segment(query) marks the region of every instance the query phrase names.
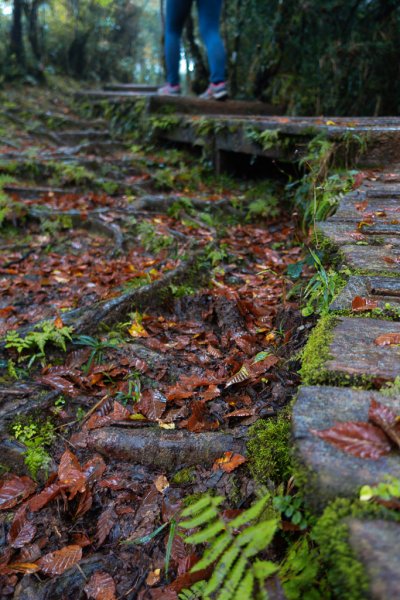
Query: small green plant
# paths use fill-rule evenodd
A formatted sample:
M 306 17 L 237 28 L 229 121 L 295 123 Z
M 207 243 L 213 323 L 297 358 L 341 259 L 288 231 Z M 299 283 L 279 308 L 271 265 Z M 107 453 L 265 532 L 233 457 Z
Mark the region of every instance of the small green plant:
M 14 178 L 6 175 L 0 175 L 0 227 L 2 226 L 5 220 L 11 211 L 11 207 L 12 201 L 8 195 L 3 191 L 3 187 L 7 184 L 15 181 Z
M 141 242 L 146 250 L 150 252 L 158 253 L 162 250 L 170 247 L 174 241 L 172 236 L 168 236 L 158 233 L 155 227 L 150 223 L 144 221 L 137 226 L 137 230 L 141 240 Z
M 217 246 L 214 244 L 209 244 L 205 249 L 205 259 L 211 263 L 212 267 L 215 267 L 228 258 L 227 244 L 224 243 Z
M 286 495 L 278 495 L 273 497 L 273 507 L 300 529 L 306 529 L 308 526 L 308 521 L 304 513 L 303 500 L 300 496 L 297 495 L 293 496 L 288 494 Z
M 32 477 L 36 479 L 37 473 L 40 468 L 46 471 L 51 463 L 51 457 L 46 448 L 50 446 L 54 440 L 55 434 L 54 426 L 48 419 L 45 422 L 40 424 L 33 421 L 23 424 L 20 422 L 15 423 L 12 427 L 13 434 L 15 438 L 26 446 L 24 453 L 24 461 Z
M 279 207 L 279 201 L 276 197 L 272 196 L 260 198 L 251 202 L 248 206 L 246 217 L 246 221 L 250 221 L 257 217 L 268 218 L 268 217 L 273 218 L 279 215 L 280 210 Z
M 192 201 L 188 198 L 182 197 L 172 203 L 167 212 L 168 216 L 173 217 L 171 218 L 178 219 L 182 213 L 186 213 L 188 215 L 194 215 L 195 211 Z
M 122 404 L 126 405 L 139 402 L 141 394 L 141 388 L 140 373 L 135 371 L 129 375 L 131 379 L 128 382 L 128 389 L 125 391 L 118 391 L 115 396 L 115 399 Z
M 57 233 L 64 230 L 72 229 L 73 225 L 72 218 L 68 215 L 59 215 L 46 218 L 42 220 L 40 225 L 42 233 L 47 233 L 53 236 Z
M 316 273 L 312 276 L 305 289 L 304 294 L 305 305 L 302 310 L 302 315 L 307 317 L 314 313 L 321 314 L 325 314 L 329 311 L 329 306 L 344 281 L 342 275 L 333 269 L 325 269 L 320 258 L 317 253 L 310 249 L 308 249 L 313 259 Z
M 380 389 L 380 393 L 385 396 L 388 397 L 393 397 L 399 395 L 400 397 L 400 376 L 397 376 L 394 380 L 393 382 L 388 382 Z
M 260 145 L 264 151 L 268 150 L 279 145 L 281 134 L 279 129 L 271 130 L 260 131 L 253 128 L 249 128 L 246 133 L 246 137 L 250 140 Z
M 278 520 L 265 518 L 265 512 L 270 502 L 270 495 L 266 494 L 249 508 L 230 521 L 223 518 L 220 506 L 225 499 L 219 496 L 213 497 L 207 495 L 183 510 L 181 516 L 184 520 L 179 521 L 179 527 L 186 529 L 198 528 L 197 532 L 187 537 L 184 542 L 196 545 L 208 544 L 201 559 L 192 569 L 193 573 L 215 564 L 212 575 L 202 590 L 202 598 L 215 598 L 215 600 L 241 600 L 248 598 L 262 600 L 268 597 L 264 585 L 266 580 L 278 571 L 278 565 L 264 558 L 263 554 L 273 539 L 278 528 Z M 181 599 L 189 596 L 181 595 Z
M 149 119 L 152 134 L 156 134 L 159 131 L 164 131 L 162 132 L 168 131 L 173 129 L 179 125 L 181 120 L 180 118 L 174 115 L 157 115 Z
M 86 364 L 82 367 L 83 373 L 88 373 L 93 363 L 99 364 L 103 361 L 104 351 L 109 348 L 115 349 L 118 339 L 104 340 L 99 340 L 91 336 L 87 335 L 80 335 L 78 336 L 74 336 L 73 343 L 80 346 L 92 348 L 92 351 L 90 355 Z
M 170 284 L 170 288 L 173 296 L 176 298 L 181 298 L 186 296 L 195 294 L 196 291 L 192 286 L 184 284 L 178 285 Z
M 389 475 L 387 475 L 384 482 L 382 482 L 375 486 L 366 485 L 361 487 L 360 494 L 360 500 L 365 502 L 378 501 L 390 502 L 398 498 L 398 506 L 400 509 L 400 479 Z
M 320 133 L 309 142 L 307 154 L 301 159 L 300 164 L 306 171 L 304 176 L 300 180 L 290 183 L 286 187 L 287 191 L 295 190 L 294 197 L 294 202 L 302 214 L 304 228 L 313 223 L 324 220 L 333 213 L 344 194 L 351 190 L 353 182 L 353 177 L 356 171 L 333 171 L 334 161 L 339 147 Z
M 73 328 L 68 326 L 57 327 L 53 321 L 44 321 L 34 326 L 34 330 L 29 332 L 22 338 L 17 331 L 11 331 L 7 333 L 5 340 L 6 342 L 5 347 L 11 349 L 15 349 L 19 356 L 19 361 L 27 357 L 21 353 L 26 351 L 27 355 L 31 355 L 28 367 L 31 366 L 36 358 L 40 358 L 45 357 L 45 349 L 48 344 L 52 344 L 65 352 L 67 342 L 72 340 L 71 336 Z

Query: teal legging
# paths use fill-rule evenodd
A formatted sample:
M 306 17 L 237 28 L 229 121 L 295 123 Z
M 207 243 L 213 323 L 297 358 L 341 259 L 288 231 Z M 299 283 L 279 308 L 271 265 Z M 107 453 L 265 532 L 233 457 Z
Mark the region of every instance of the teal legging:
M 199 16 L 200 33 L 206 46 L 210 71 L 210 82 L 215 83 L 225 82 L 226 54 L 219 30 L 219 24 L 223 0 L 196 0 Z M 184 24 L 190 12 L 193 0 L 167 0 L 166 7 L 165 52 L 167 71 L 167 80 L 170 85 L 179 85 L 180 42 Z

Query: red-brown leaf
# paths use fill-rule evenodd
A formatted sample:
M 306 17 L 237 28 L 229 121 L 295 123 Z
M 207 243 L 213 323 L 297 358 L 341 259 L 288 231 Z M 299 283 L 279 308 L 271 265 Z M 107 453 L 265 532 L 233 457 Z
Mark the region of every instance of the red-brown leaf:
M 394 333 L 389 333 L 383 334 L 377 337 L 374 341 L 375 344 L 379 346 L 393 345 L 397 345 L 400 344 L 400 333 L 396 332 L 392 332 Z
M 82 548 L 78 545 L 74 545 L 65 546 L 65 547 L 57 551 L 45 555 L 38 561 L 38 565 L 43 572 L 49 575 L 60 575 L 80 561 L 82 557 Z
M 25 504 L 15 513 L 13 521 L 8 534 L 8 543 L 14 548 L 21 548 L 31 542 L 36 532 L 36 526 L 27 520 L 26 513 L 27 505 Z
M 155 421 L 161 418 L 166 408 L 166 397 L 162 393 L 162 392 L 156 389 L 147 389 L 142 392 L 140 400 L 137 406 L 138 411 L 150 420 Z
M 109 574 L 105 572 L 100 571 L 93 574 L 88 583 L 85 585 L 84 590 L 88 597 L 97 600 L 115 600 L 116 596 L 116 587 L 113 578 Z
M 370 421 L 382 429 L 391 440 L 400 448 L 400 417 L 388 407 L 373 399 L 371 401 L 368 417 Z
M 107 468 L 105 463 L 103 459 L 100 455 L 95 455 L 93 458 L 86 462 L 82 469 L 86 480 L 88 484 L 92 484 L 100 479 Z
M 14 506 L 32 494 L 36 488 L 36 484 L 29 477 L 25 476 L 20 477 L 16 475 L 11 475 L 4 478 L 0 484 L 0 510 L 6 510 Z
M 46 375 L 39 378 L 40 383 L 42 383 L 54 389 L 72 397 L 76 397 L 80 392 L 75 388 L 74 384 L 59 375 L 55 374 L 49 374 L 51 375 Z
M 246 462 L 246 458 L 239 454 L 234 454 L 233 452 L 229 451 L 224 453 L 224 456 L 216 460 L 213 466 L 213 470 L 221 469 L 225 472 L 229 473 L 236 469 L 237 467 Z
M 311 433 L 330 443 L 345 452 L 361 458 L 367 458 L 375 460 L 390 453 L 391 446 L 387 437 L 381 429 L 369 423 L 361 422 L 346 422 L 339 423 L 333 427 L 322 431 L 311 430 Z
M 69 500 L 73 499 L 78 492 L 84 492 L 86 487 L 86 479 L 76 456 L 68 449 L 67 449 L 62 456 L 60 462 L 58 470 L 58 476 L 61 484 L 65 486 L 70 491 Z
M 355 312 L 369 311 L 378 307 L 378 302 L 370 299 L 359 296 L 355 296 L 352 301 L 352 310 Z
M 116 514 L 114 510 L 113 505 L 101 513 L 97 523 L 97 530 L 96 535 L 97 547 L 101 546 L 109 534 L 111 530 L 114 525 L 116 518 Z
M 32 512 L 35 512 L 40 510 L 45 506 L 52 500 L 58 496 L 65 487 L 59 483 L 55 482 L 48 486 L 40 493 L 32 497 L 29 501 L 29 507 Z

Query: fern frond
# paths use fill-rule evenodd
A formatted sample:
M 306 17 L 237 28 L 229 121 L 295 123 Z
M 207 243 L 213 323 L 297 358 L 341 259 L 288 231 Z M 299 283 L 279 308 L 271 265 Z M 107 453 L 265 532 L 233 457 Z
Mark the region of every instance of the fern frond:
M 190 517 L 197 514 L 205 508 L 211 505 L 216 507 L 223 502 L 224 498 L 220 496 L 212 497 L 207 495 L 201 498 L 195 503 L 189 506 L 182 511 L 181 516 L 185 518 Z M 184 527 L 184 522 L 179 525 Z
M 241 600 L 255 598 L 262 600 L 268 597 L 264 585 L 265 580 L 276 572 L 280 568 L 270 561 L 262 560 L 254 560 L 260 552 L 264 551 L 271 542 L 278 527 L 278 519 L 262 520 L 262 515 L 271 499 L 269 493 L 233 520 L 225 522 L 218 510 L 218 506 L 223 501 L 222 497 L 212 498 L 208 496 L 201 499 L 195 504 L 184 510 L 184 516 L 192 518 L 183 522 L 183 526 L 189 529 L 196 527 L 200 528 L 197 532 L 187 537 L 185 542 L 195 544 L 208 543 L 209 547 L 205 551 L 201 560 L 192 568 L 192 572 L 200 571 L 216 563 L 214 570 L 202 593 L 201 599 L 206 600 L 212 598 L 216 600 Z M 184 600 L 192 596 L 179 596 Z
M 270 494 L 268 493 L 248 509 L 244 511 L 229 523 L 230 528 L 237 529 L 242 526 L 254 520 L 258 519 L 262 513 L 270 499 Z
M 196 516 L 189 520 L 182 523 L 180 525 L 186 529 L 192 529 L 201 526 L 201 525 L 210 523 L 213 520 L 218 517 L 218 512 L 216 507 L 212 506 L 201 512 Z
M 205 591 L 205 595 L 210 595 L 214 592 L 219 588 L 220 588 L 228 574 L 233 564 L 236 560 L 240 553 L 240 546 L 232 545 L 223 555 L 216 566 L 212 575 L 206 586 Z
M 204 591 L 207 583 L 203 580 L 198 582 L 197 582 L 189 589 L 185 589 L 181 591 L 178 595 L 179 600 L 204 600 L 205 596 L 204 595 Z
M 254 580 L 254 576 L 252 571 L 248 570 L 245 575 L 232 599 L 233 600 L 238 600 L 249 599 L 253 598 Z
M 244 556 L 240 556 L 236 562 L 233 567 L 228 573 L 226 579 L 220 592 L 219 591 L 218 600 L 231 600 L 233 596 L 241 581 L 244 572 L 248 564 L 246 559 Z
M 231 538 L 229 533 L 225 532 L 220 535 L 210 547 L 205 554 L 201 560 L 194 566 L 192 570 L 193 572 L 207 568 L 209 566 L 218 559 L 220 555 L 224 552 L 231 542 Z
M 222 520 L 218 520 L 207 527 L 205 529 L 186 538 L 186 543 L 194 544 L 198 544 L 202 543 L 209 542 L 219 533 L 225 529 L 225 525 Z

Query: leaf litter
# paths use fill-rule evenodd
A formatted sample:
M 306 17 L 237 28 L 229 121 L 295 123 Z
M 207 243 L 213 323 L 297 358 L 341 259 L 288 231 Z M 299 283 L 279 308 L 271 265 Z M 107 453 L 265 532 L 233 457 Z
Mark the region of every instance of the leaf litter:
M 58 393 L 63 399 L 62 409 L 51 411 L 60 435 L 51 450 L 57 468 L 38 484 L 26 475 L 6 474 L 0 481 L 0 508 L 7 536 L 0 550 L 0 590 L 10 596 L 21 577 L 38 572 L 44 583 L 60 579 L 67 590 L 81 571 L 87 574 L 79 597 L 109 600 L 136 592 L 139 598 L 177 598 L 177 592 L 208 574 L 188 572 L 199 559 L 178 535 L 173 537 L 167 575 L 165 565 L 169 528 L 181 509 L 184 496 L 212 490 L 226 496 L 239 493 L 244 503 L 253 497 L 254 487 L 244 466 L 246 457 L 229 451 L 211 465 L 197 464 L 182 481 L 179 472 L 172 474 L 94 454 L 88 449 L 87 440 L 93 430 L 110 427 L 180 429 L 195 433 L 220 430 L 231 432 L 285 406 L 297 384 L 296 366 L 288 366 L 286 358 L 299 349 L 304 339 L 298 330 L 303 323 L 295 302 L 281 303 L 287 287 L 286 267 L 298 260 L 301 250 L 295 239 L 295 227 L 288 215 L 256 224 L 227 222 L 213 226 L 164 213 L 136 215 L 149 239 L 141 238 L 125 213 L 133 214 L 126 196 L 66 191 L 62 193 L 44 192 L 38 201 L 34 193 L 12 194 L 13 201 L 21 204 L 26 223 L 16 221 L 29 239 L 29 251 L 12 243 L 0 253 L 8 267 L 2 267 L 0 287 L 0 333 L 49 318 L 59 327 L 64 311 L 92 305 L 95 301 L 113 298 L 124 289 L 132 289 L 155 281 L 181 263 L 193 242 L 210 255 L 212 282 L 196 291 L 179 286 L 161 308 L 127 316 L 126 323 L 114 332 L 116 344 L 109 344 L 110 332 L 100 332 L 97 341 L 104 343 L 100 353 L 88 347 L 70 346 L 68 353 L 33 370 L 37 384 Z M 175 191 L 178 198 L 202 198 L 210 202 L 239 197 L 241 192 L 202 183 L 195 188 Z M 78 226 L 55 228 L 29 216 L 39 203 L 45 210 L 78 214 Z M 85 221 L 95 214 L 106 225 L 115 225 L 123 235 L 123 246 L 115 253 L 115 239 L 105 227 L 87 229 Z M 86 571 L 86 565 L 98 555 L 103 558 L 95 572 Z M 155 155 L 147 158 L 157 168 L 166 158 Z M 141 181 L 151 190 L 152 176 L 145 172 Z M 217 228 L 222 229 L 218 240 L 212 239 Z M 135 544 L 120 544 L 127 540 L 135 540 Z M 50 144 L 45 152 L 56 151 Z M 207 251 L 211 240 L 216 246 Z

